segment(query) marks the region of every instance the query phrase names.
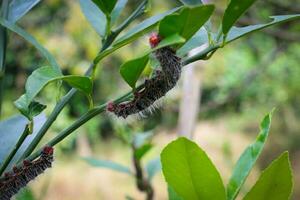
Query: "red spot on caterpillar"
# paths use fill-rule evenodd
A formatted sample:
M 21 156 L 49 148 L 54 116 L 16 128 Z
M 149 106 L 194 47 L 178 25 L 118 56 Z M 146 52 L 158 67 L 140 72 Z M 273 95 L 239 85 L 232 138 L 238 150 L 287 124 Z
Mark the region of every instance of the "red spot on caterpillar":
M 150 35 L 149 42 L 152 48 L 156 47 L 159 43 L 161 41 L 161 37 L 156 33 L 153 33 Z
M 43 152 L 44 153 L 48 155 L 52 155 L 53 153 L 53 147 L 49 146 L 45 146 L 47 147 L 44 147 Z
M 107 111 L 112 112 L 114 112 L 115 108 L 115 104 L 112 102 L 108 102 L 107 109 Z

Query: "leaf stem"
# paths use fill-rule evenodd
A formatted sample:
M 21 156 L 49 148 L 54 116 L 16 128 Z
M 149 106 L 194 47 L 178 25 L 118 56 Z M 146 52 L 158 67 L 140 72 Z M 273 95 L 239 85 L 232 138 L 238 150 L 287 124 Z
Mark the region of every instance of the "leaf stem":
M 23 143 L 29 134 L 30 133 L 29 126 L 31 125 L 27 124 L 25 127 L 25 128 L 17 143 L 5 160 L 0 169 L 0 176 L 1 176 L 17 152 L 20 147 Z

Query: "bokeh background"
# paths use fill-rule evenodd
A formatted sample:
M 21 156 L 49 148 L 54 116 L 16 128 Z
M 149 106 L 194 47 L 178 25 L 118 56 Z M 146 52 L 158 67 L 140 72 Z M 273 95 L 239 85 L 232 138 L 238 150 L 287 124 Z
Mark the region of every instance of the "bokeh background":
M 154 147 L 145 157 L 144 162 L 158 156 L 163 147 L 179 134 L 190 136 L 206 151 L 219 169 L 226 184 L 236 161 L 244 148 L 254 140 L 259 130 L 259 122 L 267 112 L 276 106 L 269 138 L 263 153 L 242 190 L 242 195 L 252 186 L 261 171 L 276 157 L 285 150 L 289 151 L 295 179 L 293 199 L 300 199 L 300 63 L 300 23 L 296 20 L 252 34 L 217 51 L 210 60 L 196 63 L 192 66 L 185 69 L 179 84 L 162 102 L 161 108 L 145 119 L 129 120 L 125 121 L 106 114 L 99 115 L 80 128 L 56 148 L 56 160 L 53 168 L 33 182 L 19 199 L 64 200 L 87 199 L 125 199 L 127 194 L 135 199 L 144 199 L 143 194 L 137 191 L 133 177 L 106 169 L 94 168 L 81 159 L 87 156 L 115 161 L 132 168 L 131 148 L 118 138 L 118 132 L 125 129 L 132 133 L 151 131 L 155 134 L 152 141 Z M 82 14 L 78 0 L 44 0 L 18 23 L 37 38 L 57 59 L 65 74 L 83 74 L 101 46 L 101 40 Z M 41 66 L 45 65 L 45 61 L 33 47 L 18 36 L 11 33 L 9 39 L 4 105 L 2 119 L 18 113 L 12 103 L 23 93 L 26 79 L 32 71 Z M 147 48 L 147 34 L 137 41 L 117 51 L 103 61 L 98 67 L 94 91 L 95 102 L 99 104 L 126 92 L 130 89 L 121 78 L 118 71 L 120 66 L 124 61 L 134 58 L 140 52 Z M 267 22 L 270 15 L 291 14 L 300 13 L 300 0 L 266 0 L 257 2 L 238 22 L 238 26 Z M 44 142 L 51 138 L 77 118 L 88 109 L 88 102 L 83 95 L 77 94 L 63 111 L 46 136 Z M 56 102 L 55 96 L 59 96 L 55 84 L 48 86 L 38 98 L 47 104 L 46 114 L 50 113 Z M 180 2 L 173 0 L 160 1 L 153 0 L 151 10 L 142 19 L 176 6 Z M 167 199 L 167 188 L 161 173 L 154 177 L 155 199 Z M 213 24 L 218 25 L 227 2 L 223 0 L 210 0 L 217 8 L 213 18 Z M 129 0 L 120 20 L 124 19 L 138 4 L 139 0 Z M 66 85 L 64 91 L 69 89 Z

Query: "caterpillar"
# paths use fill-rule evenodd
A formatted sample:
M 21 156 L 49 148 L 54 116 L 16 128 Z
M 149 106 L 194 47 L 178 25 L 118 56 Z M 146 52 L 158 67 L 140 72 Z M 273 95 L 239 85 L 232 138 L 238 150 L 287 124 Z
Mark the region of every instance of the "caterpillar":
M 41 153 L 41 154 L 38 159 L 37 159 L 33 161 L 24 160 L 22 165 L 19 167 L 13 167 L 12 171 L 8 172 L 5 173 L 4 177 L 1 178 L 0 183 L 0 200 L 7 200 L 11 199 L 11 197 L 18 193 L 20 189 L 24 188 L 29 182 L 44 172 L 47 168 L 51 168 L 53 160 L 53 148 L 49 146 L 45 146 Z
M 156 70 L 155 75 L 151 78 L 145 80 L 144 84 L 144 88 L 140 91 L 135 92 L 132 100 L 118 104 L 112 103 L 114 102 L 109 102 L 107 106 L 107 111 L 115 114 L 116 116 L 126 118 L 130 115 L 139 113 L 143 114 L 149 108 L 158 100 L 165 95 L 170 90 L 176 85 L 180 77 L 181 71 L 181 58 L 178 57 L 173 49 L 169 47 L 165 47 L 154 51 L 154 55 L 160 64 L 161 70 Z M 156 47 L 160 42 L 162 38 L 156 33 L 150 35 L 149 41 L 151 48 Z

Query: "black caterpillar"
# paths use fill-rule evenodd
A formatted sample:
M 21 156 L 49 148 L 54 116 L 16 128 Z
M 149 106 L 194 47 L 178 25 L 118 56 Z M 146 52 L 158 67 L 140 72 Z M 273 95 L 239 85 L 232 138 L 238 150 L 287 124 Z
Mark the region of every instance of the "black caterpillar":
M 47 168 L 51 168 L 53 160 L 53 148 L 49 146 L 48 146 L 43 149 L 43 150 L 39 158 L 33 161 L 30 161 L 24 160 L 22 166 L 20 167 L 14 167 L 12 171 L 5 173 L 4 177 L 1 178 L 0 185 L 0 200 L 9 200 L 13 196 L 19 192 L 19 190 L 26 186 L 28 183 L 39 175 L 43 173 Z
M 113 112 L 116 116 L 126 118 L 130 115 L 138 113 L 142 114 L 156 102 L 157 100 L 166 95 L 166 93 L 174 87 L 177 83 L 180 77 L 181 71 L 181 59 L 177 56 L 175 51 L 169 47 L 165 47 L 155 51 L 154 54 L 156 58 L 159 62 L 162 69 L 155 71 L 155 74 L 151 79 L 145 80 L 143 90 L 134 93 L 134 97 L 131 101 L 125 102 L 118 104 L 111 102 L 108 104 L 107 109 L 109 112 Z M 155 33 L 150 36 L 149 42 L 152 48 L 157 46 L 161 40 L 160 36 Z

